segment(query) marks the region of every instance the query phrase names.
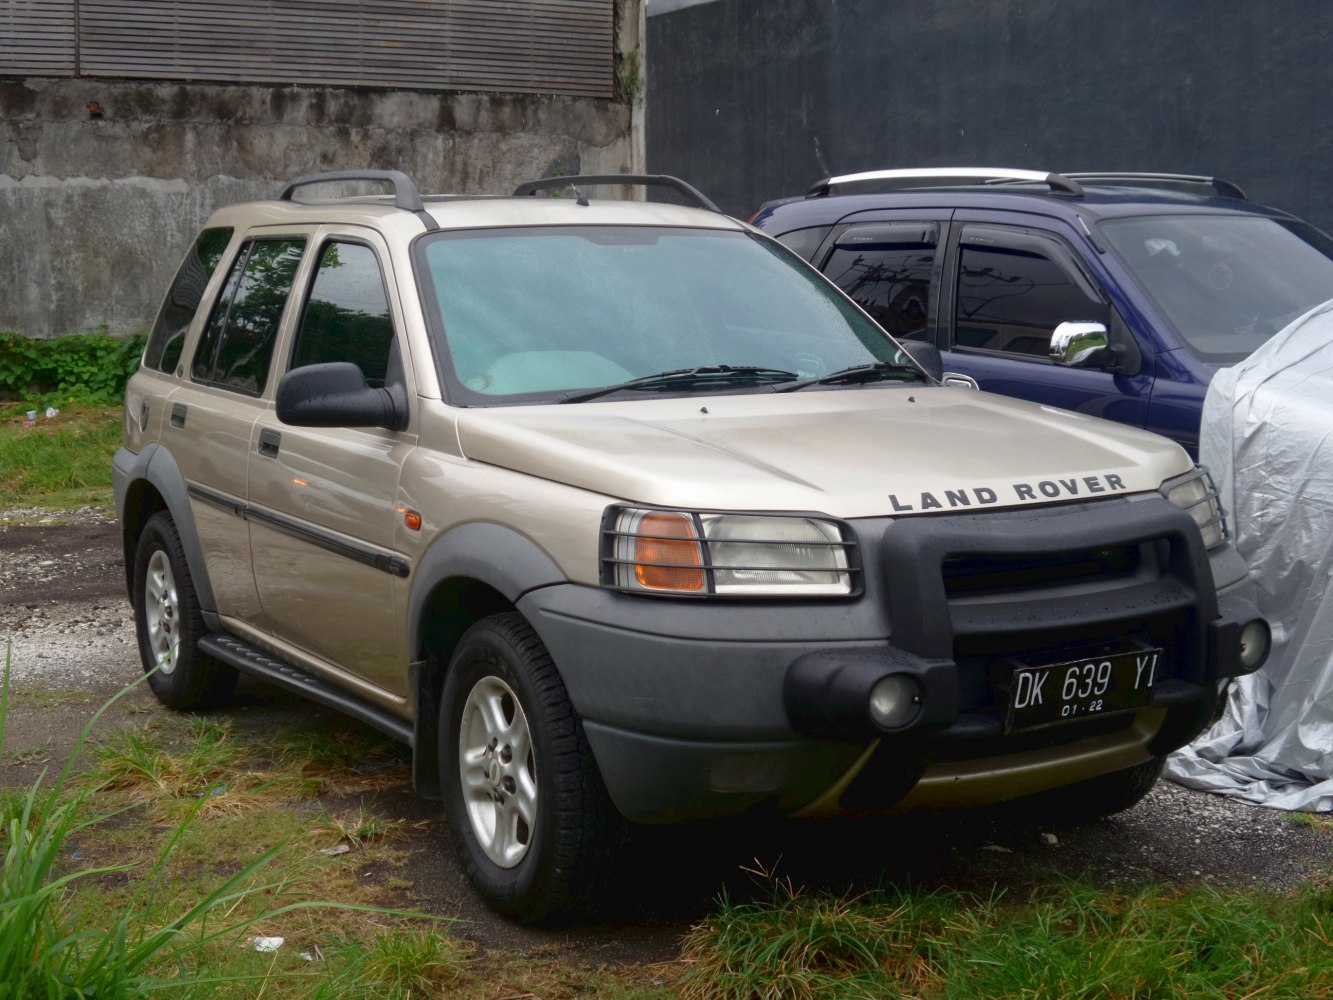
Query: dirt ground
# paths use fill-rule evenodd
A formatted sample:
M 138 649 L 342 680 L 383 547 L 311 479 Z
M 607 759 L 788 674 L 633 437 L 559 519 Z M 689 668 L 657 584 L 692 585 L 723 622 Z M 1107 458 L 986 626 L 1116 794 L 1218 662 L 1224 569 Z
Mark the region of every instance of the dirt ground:
M 750 870 L 769 869 L 801 886 L 857 891 L 884 884 L 1019 893 L 1062 877 L 1083 877 L 1100 884 L 1208 884 L 1286 889 L 1333 867 L 1333 834 L 1284 814 L 1162 782 L 1143 803 L 1120 816 L 1078 829 L 1034 825 L 1019 808 L 889 821 L 795 823 L 639 831 L 612 881 L 621 889 L 592 922 L 555 932 L 518 928 L 490 914 L 472 893 L 451 856 L 441 821 L 414 826 L 407 869 L 368 875 L 411 882 L 409 905 L 463 918 L 462 931 L 484 947 L 562 955 L 590 965 L 670 961 L 689 926 L 707 914 L 724 886 L 733 898 L 770 891 Z M 110 510 L 90 509 L 37 525 L 34 511 L 0 512 L 0 642 L 12 644 L 12 679 L 22 696 L 11 710 L 0 783 L 13 785 L 34 780 L 44 763 L 60 762 L 94 709 L 140 673 L 116 525 Z M 259 735 L 299 724 L 335 727 L 357 725 L 265 685 L 243 680 L 227 713 L 238 730 Z M 378 794 L 379 809 L 410 824 L 439 819 L 436 805 L 417 800 L 406 784 Z M 106 716 L 106 726 L 122 725 L 156 709 L 147 687 L 139 687 Z

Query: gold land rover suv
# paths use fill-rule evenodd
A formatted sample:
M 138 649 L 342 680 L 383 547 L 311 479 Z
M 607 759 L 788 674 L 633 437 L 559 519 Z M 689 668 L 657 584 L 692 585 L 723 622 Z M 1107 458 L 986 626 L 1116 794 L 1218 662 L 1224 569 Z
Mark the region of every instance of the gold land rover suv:
M 544 178 L 506 197 L 421 196 L 405 174 L 373 171 L 299 177 L 273 200 L 222 208 L 207 221 L 170 287 L 125 401 L 123 445 L 114 458 L 116 499 L 142 660 L 157 697 L 177 710 L 219 704 L 241 670 L 335 707 L 409 745 L 418 793 L 442 801 L 462 865 L 488 903 L 519 920 L 559 916 L 595 896 L 607 846 L 624 823 L 668 823 L 744 814 L 807 816 L 955 808 L 1050 792 L 1092 815 L 1127 808 L 1153 785 L 1165 754 L 1200 732 L 1226 680 L 1259 667 L 1270 642 L 1208 477 L 1170 440 L 1089 416 L 939 384 L 939 357 L 928 347 L 895 343 L 838 289 L 779 243 L 720 213 L 704 196 L 674 177 Z M 693 205 L 587 199 L 582 189 L 603 183 L 665 185 Z M 317 200 L 296 197 L 314 184 L 386 181 L 392 195 Z

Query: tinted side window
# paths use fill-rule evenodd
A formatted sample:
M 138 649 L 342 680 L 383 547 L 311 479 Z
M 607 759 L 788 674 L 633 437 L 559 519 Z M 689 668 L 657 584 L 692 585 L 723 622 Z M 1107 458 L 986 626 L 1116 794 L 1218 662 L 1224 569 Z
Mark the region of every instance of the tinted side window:
M 918 240 L 903 240 L 893 232 L 907 226 L 883 227 L 882 234 L 870 227 L 849 231 L 840 238 L 824 269 L 826 276 L 836 283 L 889 333 L 900 339 L 925 339 L 929 332 L 927 326 L 936 249 L 934 242 L 921 239 L 932 234 L 919 225 L 914 227 Z
M 206 285 L 217 266 L 234 232 L 231 227 L 206 229 L 201 232 L 179 268 L 156 319 L 145 350 L 144 364 L 159 371 L 172 372 L 178 364 L 188 328 L 198 309 Z
M 304 240 L 256 240 L 246 244 L 233 267 L 200 341 L 193 364 L 193 377 L 197 380 L 236 389 L 251 395 L 261 395 L 266 383 L 279 322 L 304 248 Z
M 332 361 L 349 361 L 358 365 L 372 386 L 384 386 L 393 336 L 393 326 L 379 263 L 373 250 L 362 244 L 331 242 L 324 248 L 298 332 L 291 364 L 292 368 Z
M 1047 357 L 1051 335 L 1057 325 L 1067 321 L 1109 322 L 1109 308 L 1103 303 L 1091 300 L 1058 263 L 1035 252 L 997 246 L 962 246 L 960 256 L 955 317 L 954 346 Z

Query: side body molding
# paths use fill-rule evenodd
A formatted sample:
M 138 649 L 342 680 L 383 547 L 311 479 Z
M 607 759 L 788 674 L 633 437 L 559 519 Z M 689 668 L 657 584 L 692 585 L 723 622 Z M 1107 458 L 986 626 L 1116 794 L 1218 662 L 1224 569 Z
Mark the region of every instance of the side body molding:
M 190 505 L 185 480 L 170 452 L 153 442 L 136 455 L 121 447 L 113 457 L 113 482 L 116 508 L 123 530 L 132 511 L 127 510 L 134 484 L 141 481 L 149 483 L 163 499 L 179 534 L 201 609 L 210 628 L 215 627 L 217 607 Z M 132 552 L 127 538 L 126 581 L 132 595 Z

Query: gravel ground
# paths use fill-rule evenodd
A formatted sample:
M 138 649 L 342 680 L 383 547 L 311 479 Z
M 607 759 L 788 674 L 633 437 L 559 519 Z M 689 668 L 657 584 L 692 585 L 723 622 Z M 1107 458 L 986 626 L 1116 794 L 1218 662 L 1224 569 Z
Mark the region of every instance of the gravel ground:
M 1018 805 L 963 815 L 904 818 L 892 821 L 829 822 L 642 832 L 632 842 L 617 900 L 602 922 L 558 933 L 515 928 L 489 915 L 475 900 L 447 850 L 441 850 L 438 829 L 423 835 L 406 870 L 392 873 L 413 883 L 413 904 L 466 918 L 469 934 L 482 944 L 525 951 L 539 946 L 591 962 L 645 962 L 672 959 L 681 935 L 707 912 L 722 886 L 737 898 L 769 888 L 744 870 L 759 866 L 804 885 L 857 891 L 887 882 L 988 893 L 997 885 L 1013 893 L 1063 877 L 1085 877 L 1102 884 L 1208 884 L 1288 889 L 1333 872 L 1333 834 L 1327 826 L 1304 825 L 1289 815 L 1163 782 L 1138 807 L 1080 829 L 1038 824 Z M 76 733 L 99 700 L 139 675 L 131 609 L 126 598 L 117 526 L 109 509 L 89 508 L 52 517 L 32 510 L 0 512 L 0 641 L 11 640 L 14 681 L 61 691 L 85 691 L 98 697 L 57 699 L 49 706 L 24 708 L 10 726 L 10 753 L 26 742 L 52 746 L 52 756 Z M 261 685 L 243 681 L 231 712 L 239 726 L 275 727 L 313 717 L 339 726 L 337 717 Z M 380 806 L 414 822 L 436 818 L 436 806 L 418 801 L 406 786 L 381 795 Z M 5 782 L 26 778 L 26 769 L 10 765 Z M 134 696 L 145 702 L 152 697 L 141 688 Z

